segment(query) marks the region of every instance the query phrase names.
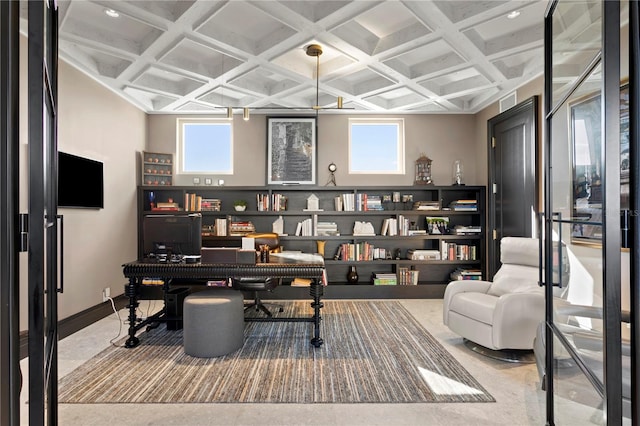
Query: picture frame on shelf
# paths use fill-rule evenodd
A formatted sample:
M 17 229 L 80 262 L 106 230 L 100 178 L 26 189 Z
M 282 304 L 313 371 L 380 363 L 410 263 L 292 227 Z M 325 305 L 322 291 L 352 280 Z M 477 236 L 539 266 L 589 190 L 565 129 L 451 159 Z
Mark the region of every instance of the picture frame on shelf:
M 316 117 L 267 117 L 267 185 L 290 184 L 315 185 L 317 172 L 317 150 Z
M 601 114 L 602 100 L 600 92 L 581 97 L 569 105 L 569 128 L 572 151 L 573 172 L 572 179 L 572 199 L 573 217 L 585 222 L 603 223 L 603 206 L 602 202 L 603 188 L 602 172 L 603 168 L 601 153 L 602 146 L 601 135 Z M 620 93 L 620 183 L 621 209 L 629 209 L 629 85 L 626 83 L 621 86 Z M 582 223 L 574 225 L 571 234 L 572 242 L 580 244 L 601 244 L 603 226 L 594 224 Z

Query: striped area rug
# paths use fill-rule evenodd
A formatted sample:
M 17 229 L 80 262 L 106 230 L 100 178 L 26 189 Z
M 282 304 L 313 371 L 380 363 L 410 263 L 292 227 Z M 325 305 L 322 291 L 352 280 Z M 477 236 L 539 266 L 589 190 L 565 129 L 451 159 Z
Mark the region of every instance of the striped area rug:
M 244 348 L 226 356 L 207 359 L 195 358 L 184 354 L 182 347 L 182 331 L 167 331 L 163 325 L 141 335 L 141 345 L 133 349 L 110 347 L 61 379 L 59 383 L 59 402 L 64 403 L 239 403 L 362 403 L 495 402 L 493 398 L 412 316 L 398 301 L 324 301 L 321 334 L 325 342 L 320 348 L 314 348 L 309 341 L 312 335 L 312 325 L 308 323 L 246 323 Z M 310 303 L 306 301 L 281 302 L 285 309 L 281 315 L 288 316 L 311 313 Z

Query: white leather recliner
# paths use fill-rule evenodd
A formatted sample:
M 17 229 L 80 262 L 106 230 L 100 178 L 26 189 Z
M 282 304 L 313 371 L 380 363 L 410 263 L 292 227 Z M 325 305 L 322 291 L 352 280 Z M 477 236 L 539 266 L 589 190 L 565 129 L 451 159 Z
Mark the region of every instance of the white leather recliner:
M 539 239 L 515 237 L 504 237 L 501 241 L 501 259 L 502 265 L 495 275 L 493 282 L 473 280 L 452 281 L 446 288 L 443 304 L 443 322 L 455 333 L 475 343 L 493 350 L 513 349 L 524 350 L 532 350 L 537 327 L 544 318 L 545 312 L 544 307 L 545 303 L 544 288 L 539 286 Z

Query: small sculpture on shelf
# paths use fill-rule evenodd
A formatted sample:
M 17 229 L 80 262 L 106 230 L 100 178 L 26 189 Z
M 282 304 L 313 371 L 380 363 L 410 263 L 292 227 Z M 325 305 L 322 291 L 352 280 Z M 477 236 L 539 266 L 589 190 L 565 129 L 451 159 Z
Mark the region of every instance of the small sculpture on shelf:
M 423 154 L 415 161 L 415 185 L 432 185 L 433 183 L 431 175 L 431 168 L 432 160 Z

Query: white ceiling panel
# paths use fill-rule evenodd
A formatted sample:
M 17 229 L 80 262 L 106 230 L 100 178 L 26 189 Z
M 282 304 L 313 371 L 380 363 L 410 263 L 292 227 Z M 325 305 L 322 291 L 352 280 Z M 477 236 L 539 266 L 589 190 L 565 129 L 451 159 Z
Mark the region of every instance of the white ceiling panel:
M 267 109 L 294 108 L 310 109 L 316 102 L 324 107 L 334 108 L 337 96 L 344 97 L 345 112 L 474 113 L 503 97 L 520 85 L 543 73 L 543 17 L 546 0 L 483 0 L 421 1 L 375 0 L 367 1 L 291 0 L 99 0 L 60 0 L 60 57 L 149 113 L 217 113 L 225 106 Z M 592 30 L 599 20 L 571 22 L 571 10 L 567 10 L 565 23 L 567 51 L 576 46 L 594 45 Z M 318 58 L 306 54 L 305 47 L 312 43 L 321 44 L 323 52 Z M 568 80 L 576 60 L 568 52 L 563 65 Z M 507 19 L 510 12 L 520 12 L 518 17 Z

